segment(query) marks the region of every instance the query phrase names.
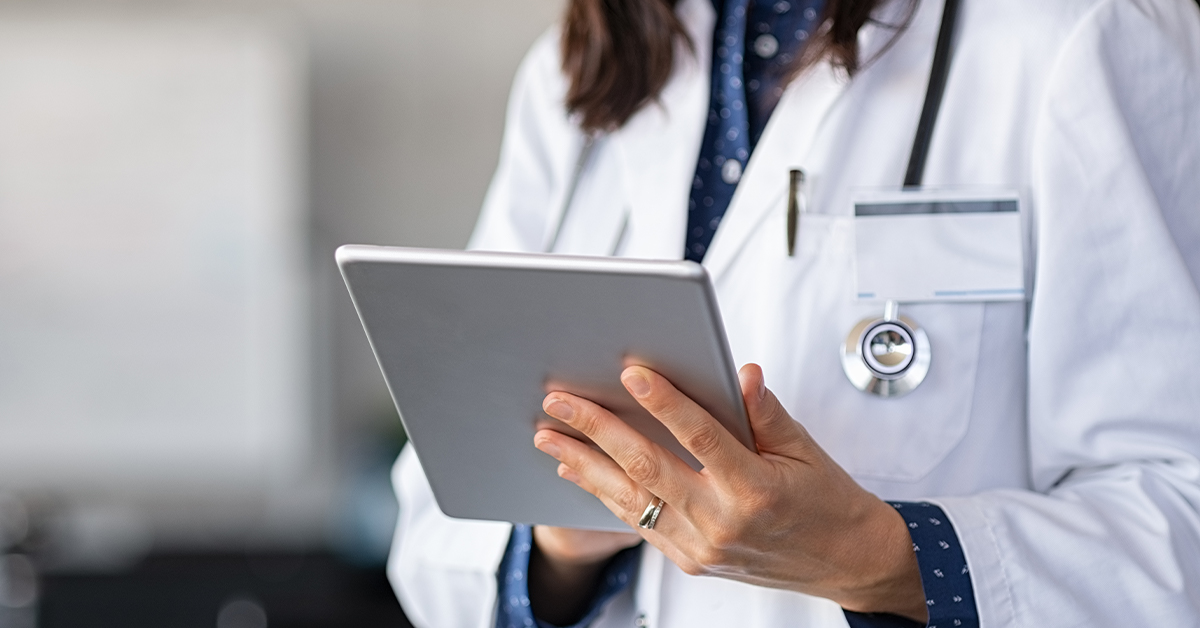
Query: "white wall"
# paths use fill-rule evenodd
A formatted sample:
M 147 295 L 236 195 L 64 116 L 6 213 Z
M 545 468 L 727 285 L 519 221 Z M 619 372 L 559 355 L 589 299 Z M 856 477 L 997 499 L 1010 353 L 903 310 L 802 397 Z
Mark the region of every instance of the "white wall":
M 312 30 L 313 70 L 313 203 L 321 268 L 332 273 L 332 249 L 345 242 L 461 248 L 465 244 L 496 162 L 506 100 L 515 67 L 532 41 L 560 14 L 561 0 L 476 0 L 324 1 L 308 0 L 299 4 Z M 391 413 L 380 376 L 343 288 L 333 280 L 335 326 L 337 411 L 342 420 L 370 422 Z
M 252 487 L 306 457 L 310 409 L 302 400 L 309 390 L 305 190 L 305 58 L 290 29 L 241 19 L 11 18 L 0 22 L 0 475 L 16 488 L 75 487 L 96 492 L 115 484 L 132 493 Z
M 307 52 L 307 97 L 300 107 L 306 118 L 296 154 L 303 157 L 300 205 L 306 209 L 304 224 L 312 306 L 307 350 L 316 357 L 312 364 L 306 416 L 299 418 L 307 448 L 301 471 L 274 482 L 236 490 L 216 473 L 208 482 L 168 482 L 175 461 L 163 455 L 161 482 L 130 482 L 128 477 L 97 473 L 85 484 L 70 479 L 68 459 L 22 466 L 20 479 L 0 464 L 0 486 L 20 486 L 31 501 L 68 514 L 66 526 L 120 529 L 147 525 L 169 543 L 294 542 L 310 543 L 321 536 L 338 503 L 334 491 L 356 435 L 385 428 L 393 415 L 378 371 L 333 264 L 333 248 L 347 242 L 459 247 L 465 243 L 496 159 L 506 98 L 514 68 L 533 39 L 559 15 L 561 0 L 293 0 L 110 2 L 79 0 L 44 2 L 0 0 L 0 27 L 17 19 L 84 16 L 133 24 L 151 17 L 185 21 L 196 17 L 268 21 L 294 28 Z

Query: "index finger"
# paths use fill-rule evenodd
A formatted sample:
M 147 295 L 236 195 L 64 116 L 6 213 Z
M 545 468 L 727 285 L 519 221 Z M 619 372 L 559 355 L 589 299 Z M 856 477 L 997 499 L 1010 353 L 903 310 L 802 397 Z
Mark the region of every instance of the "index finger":
M 625 369 L 621 376 L 622 382 L 633 397 L 671 432 L 680 443 L 711 473 L 726 474 L 743 469 L 753 454 L 706 410 L 676 388 L 664 377 L 646 367 L 632 366 Z
M 581 463 L 598 470 L 607 463 L 621 471 L 622 476 L 682 509 L 688 509 L 691 503 L 704 497 L 700 489 L 701 479 L 695 471 L 678 457 L 640 433 L 606 409 L 586 399 L 564 392 L 553 392 L 544 399 L 543 409 L 549 414 L 583 433 L 603 451 L 598 453 L 587 447 L 574 446 L 568 438 L 556 436 L 553 431 L 547 430 L 537 433 L 541 442 L 554 441 L 564 453 L 574 452 L 574 459 L 559 459 L 577 471 L 584 472 Z

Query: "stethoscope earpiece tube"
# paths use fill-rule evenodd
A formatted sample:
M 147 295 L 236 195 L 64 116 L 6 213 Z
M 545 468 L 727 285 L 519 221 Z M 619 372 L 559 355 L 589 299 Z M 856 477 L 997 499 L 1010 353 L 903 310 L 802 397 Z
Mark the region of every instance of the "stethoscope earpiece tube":
M 926 94 L 904 181 L 904 188 L 918 187 L 922 185 L 925 166 L 933 132 L 940 109 L 949 73 L 952 49 L 952 41 L 960 0 L 945 0 L 942 17 Z

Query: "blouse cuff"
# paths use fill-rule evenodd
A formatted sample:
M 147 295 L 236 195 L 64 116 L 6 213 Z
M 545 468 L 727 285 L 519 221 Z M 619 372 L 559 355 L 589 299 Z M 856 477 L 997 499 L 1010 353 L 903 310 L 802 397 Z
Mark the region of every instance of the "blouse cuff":
M 929 615 L 928 628 L 978 628 L 979 621 L 971 577 L 958 535 L 942 508 L 927 502 L 892 502 L 891 504 L 904 519 L 908 527 L 917 559 Z M 854 613 L 847 611 L 846 616 L 851 628 L 920 628 L 918 622 L 892 615 Z
M 498 598 L 496 628 L 584 628 L 590 625 L 599 615 L 608 601 L 629 587 L 633 581 L 639 563 L 640 545 L 620 552 L 606 566 L 602 579 L 602 583 L 583 618 L 569 627 L 558 627 L 535 617 L 530 605 L 528 589 L 528 568 L 533 545 L 532 526 L 517 524 L 514 528 L 498 571 Z

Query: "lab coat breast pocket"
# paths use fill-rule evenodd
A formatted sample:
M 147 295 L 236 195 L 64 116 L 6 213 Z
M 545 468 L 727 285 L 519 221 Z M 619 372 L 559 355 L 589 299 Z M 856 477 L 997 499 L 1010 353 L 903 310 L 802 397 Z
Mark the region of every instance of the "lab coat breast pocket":
M 920 324 L 929 336 L 932 358 L 927 378 L 915 390 L 901 397 L 885 398 L 859 391 L 844 377 L 837 384 L 820 391 L 808 391 L 801 405 L 809 405 L 808 398 L 817 406 L 802 412 L 815 418 L 809 427 L 811 434 L 853 475 L 860 478 L 910 482 L 920 480 L 934 469 L 964 437 L 969 426 L 975 389 L 984 307 L 983 303 L 930 303 L 902 306 L 900 314 Z M 881 316 L 880 306 L 848 306 L 839 318 L 847 331 L 861 318 Z
M 883 316 L 883 304 L 858 302 L 855 297 L 852 218 L 808 214 L 802 218 L 795 256 L 786 255 L 783 218 L 767 219 L 741 251 L 738 260 L 718 281 L 717 287 L 735 361 L 761 363 L 769 385 L 787 409 L 834 459 L 856 478 L 908 482 L 921 480 L 960 443 L 969 428 L 983 325 L 984 303 L 963 302 L 902 305 L 899 314 L 915 321 L 928 333 L 933 356 L 926 379 L 913 391 L 901 397 L 883 398 L 855 389 L 841 368 L 841 347 L 859 320 Z

